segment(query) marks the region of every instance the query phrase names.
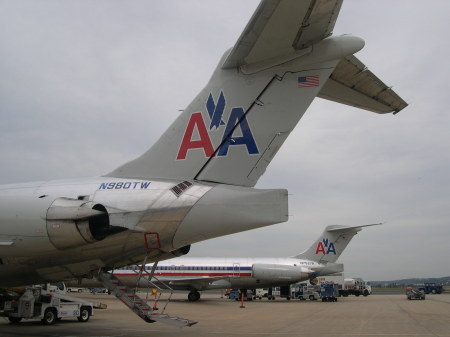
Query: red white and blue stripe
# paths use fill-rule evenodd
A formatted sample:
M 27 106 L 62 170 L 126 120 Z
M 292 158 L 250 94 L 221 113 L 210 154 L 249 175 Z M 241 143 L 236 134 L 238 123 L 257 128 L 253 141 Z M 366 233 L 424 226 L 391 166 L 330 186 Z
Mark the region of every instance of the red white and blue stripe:
M 319 77 L 319 75 L 308 75 L 306 76 L 298 77 L 298 86 L 299 88 L 310 87 L 319 86 L 320 82 Z

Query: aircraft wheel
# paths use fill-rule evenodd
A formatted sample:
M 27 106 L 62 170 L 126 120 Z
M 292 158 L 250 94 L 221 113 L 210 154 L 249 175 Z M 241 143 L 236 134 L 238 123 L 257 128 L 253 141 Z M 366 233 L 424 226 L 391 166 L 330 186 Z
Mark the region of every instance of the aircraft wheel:
M 78 321 L 81 322 L 87 322 L 89 320 L 91 313 L 90 314 L 90 309 L 87 307 L 81 307 L 80 310 L 80 316 L 77 317 Z
M 46 325 L 50 325 L 56 322 L 57 318 L 57 314 L 55 309 L 53 308 L 47 308 L 44 313 L 44 316 L 41 321 L 42 321 L 42 323 Z
M 190 292 L 188 295 L 188 299 L 190 302 L 194 302 L 199 300 L 200 298 L 200 293 L 197 291 L 193 291 L 195 292 Z

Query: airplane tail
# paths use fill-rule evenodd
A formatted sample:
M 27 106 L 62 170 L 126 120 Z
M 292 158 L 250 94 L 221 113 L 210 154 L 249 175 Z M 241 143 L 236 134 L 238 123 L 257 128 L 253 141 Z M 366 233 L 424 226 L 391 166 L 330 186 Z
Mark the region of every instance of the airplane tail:
M 296 258 L 309 260 L 321 263 L 335 263 L 353 237 L 364 227 L 372 226 L 381 224 L 370 224 L 368 225 L 364 225 L 351 227 L 335 225 L 327 226 L 324 231 L 311 247 L 304 252 L 294 257 Z
M 263 0 L 232 50 L 225 53 L 207 85 L 181 114 L 155 144 L 146 153 L 110 172 L 107 176 L 123 178 L 199 180 L 240 186 L 253 187 L 313 100 L 317 96 L 383 113 L 390 111 L 399 111 L 402 107 L 391 105 L 396 101 L 389 96 L 383 101 L 383 97 L 393 90 L 383 90 L 386 86 L 377 78 L 370 78 L 369 73 L 355 68 L 356 60 L 348 58 L 365 46 L 362 39 L 350 36 L 330 36 L 343 0 L 285 1 Z M 332 73 L 339 64 L 338 73 Z M 369 88 L 359 87 L 365 83 Z M 324 85 L 332 79 L 331 85 Z

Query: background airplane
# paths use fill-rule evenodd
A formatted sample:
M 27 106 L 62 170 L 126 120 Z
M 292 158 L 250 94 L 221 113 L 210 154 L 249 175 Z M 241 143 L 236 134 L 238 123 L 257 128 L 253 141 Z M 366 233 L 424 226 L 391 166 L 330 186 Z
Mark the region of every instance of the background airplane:
M 283 0 L 263 0 L 233 48 L 225 52 L 207 85 L 193 100 L 155 144 L 141 156 L 100 177 L 59 181 L 39 182 L 0 186 L 0 286 L 10 286 L 86 277 L 93 275 L 104 281 L 100 272 L 119 266 L 162 260 L 187 253 L 192 243 L 220 236 L 287 221 L 288 217 L 287 189 L 254 189 L 256 183 L 288 136 L 316 96 L 380 113 L 398 112 L 408 105 L 352 55 L 365 46 L 362 39 L 350 36 L 331 36 L 343 0 Z
M 304 252 L 291 257 L 281 258 L 197 258 L 181 257 L 161 262 L 156 267 L 154 277 L 150 279 L 149 274 L 153 268 L 153 264 L 145 265 L 145 273 L 140 273 L 141 269 L 135 266 L 127 266 L 113 271 L 113 275 L 129 286 L 150 287 L 157 287 L 161 289 L 178 290 L 189 290 L 188 301 L 196 301 L 201 298 L 199 291 L 214 289 L 250 289 L 288 285 L 321 276 L 329 275 L 343 271 L 343 265 L 336 262 L 353 237 L 364 227 L 376 225 L 367 225 L 350 227 L 333 225 L 327 227 L 315 242 Z M 89 280 L 80 284 L 85 286 L 89 285 Z

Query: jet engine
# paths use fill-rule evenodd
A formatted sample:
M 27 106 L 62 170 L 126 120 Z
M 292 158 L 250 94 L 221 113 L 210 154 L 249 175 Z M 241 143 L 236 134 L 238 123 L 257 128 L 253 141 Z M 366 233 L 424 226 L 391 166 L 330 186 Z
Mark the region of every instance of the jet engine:
M 253 264 L 252 269 L 253 277 L 262 281 L 266 281 L 281 282 L 285 281 L 291 283 L 306 280 L 309 278 L 310 271 L 306 268 L 299 266 L 293 265 L 271 264 Z
M 52 244 L 59 249 L 66 249 L 76 247 L 103 240 L 110 234 L 125 230 L 126 228 L 111 226 L 108 213 L 105 207 L 100 204 L 94 204 L 81 200 L 66 198 L 58 198 L 53 202 L 46 215 L 48 236 Z

